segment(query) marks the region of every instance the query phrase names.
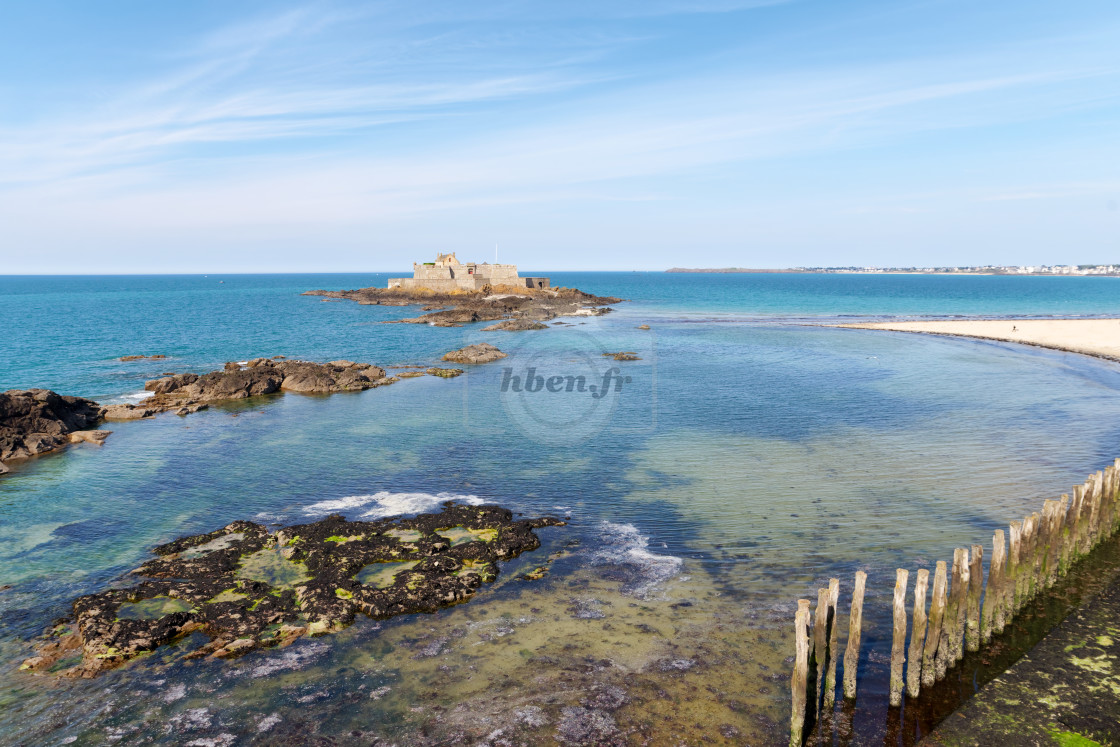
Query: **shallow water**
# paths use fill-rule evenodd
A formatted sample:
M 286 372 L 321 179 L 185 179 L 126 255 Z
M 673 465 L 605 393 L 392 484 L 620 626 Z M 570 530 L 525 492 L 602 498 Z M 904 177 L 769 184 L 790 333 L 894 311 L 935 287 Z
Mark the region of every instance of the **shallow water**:
M 226 360 L 276 354 L 323 360 L 343 357 L 386 365 L 435 361 L 445 351 L 485 339 L 512 354 L 457 379 L 415 378 L 359 394 L 316 397 L 288 395 L 217 407 L 195 415 L 116 424 L 104 447 L 86 445 L 20 465 L 0 482 L 0 586 L 0 675 L 0 743 L 144 741 L 305 744 L 316 735 L 358 745 L 381 737 L 399 744 L 524 743 L 616 733 L 632 743 L 781 743 L 788 728 L 788 658 L 794 604 L 836 575 L 846 596 L 855 569 L 869 572 L 861 693 L 885 689 L 894 567 L 926 567 L 1063 492 L 1120 453 L 1120 368 L 1095 359 L 1004 344 L 813 327 L 790 322 L 824 315 L 1120 313 L 1109 279 L 780 276 L 676 276 L 605 273 L 553 278 L 557 283 L 634 298 L 613 314 L 542 332 L 508 333 L 375 323 L 414 314 L 416 309 L 368 307 L 298 296 L 305 289 L 354 287 L 378 280 L 373 276 L 234 276 L 218 287 L 213 278 L 0 279 L 0 316 L 15 333 L 0 343 L 0 387 L 41 385 L 101 399 L 128 396 L 161 371 L 210 370 Z M 193 638 L 89 682 L 56 682 L 17 671 L 31 639 L 67 613 L 70 599 L 117 581 L 159 543 L 242 519 L 291 523 L 339 512 L 356 519 L 432 510 L 446 499 L 498 503 L 526 514 L 571 516 L 569 526 L 539 530 L 543 547 L 512 562 L 469 603 L 433 614 L 358 623 L 341 633 L 223 663 L 182 659 Z M 582 377 L 608 395 L 530 388 L 553 377 Z M 129 353 L 168 354 L 168 360 L 121 363 L 113 358 Z M 602 353 L 634 350 L 643 360 L 617 364 Z M 543 564 L 549 573 L 537 582 L 517 578 Z M 61 311 L 83 324 L 59 325 Z

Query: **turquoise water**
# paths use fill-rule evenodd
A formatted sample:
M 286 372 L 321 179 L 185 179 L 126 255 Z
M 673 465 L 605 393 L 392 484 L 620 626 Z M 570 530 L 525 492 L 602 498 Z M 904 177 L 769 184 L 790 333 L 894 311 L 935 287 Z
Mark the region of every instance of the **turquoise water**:
M 613 314 L 539 332 L 507 333 L 379 323 L 416 314 L 416 309 L 324 302 L 301 291 L 383 284 L 385 275 L 0 278 L 0 388 L 43 386 L 104 401 L 122 401 L 163 371 L 206 370 L 260 355 L 430 365 L 445 351 L 485 339 L 512 355 L 455 379 L 417 378 L 359 394 L 316 397 L 289 395 L 119 425 L 102 448 L 84 445 L 21 465 L 0 481 L 0 587 L 0 664 L 0 743 L 135 742 L 294 743 L 310 733 L 344 743 L 443 744 L 459 733 L 478 742 L 496 729 L 527 743 L 552 740 L 596 687 L 620 686 L 629 699 L 609 716 L 629 741 L 777 743 L 786 729 L 792 604 L 835 575 L 847 586 L 856 568 L 870 572 L 861 692 L 883 690 L 894 567 L 924 567 L 1033 510 L 1120 453 L 1120 367 L 1096 359 L 1005 344 L 808 326 L 802 322 L 840 317 L 1120 314 L 1114 279 L 1081 278 L 553 273 L 553 283 L 628 298 Z M 245 518 L 268 522 L 306 521 L 338 509 L 351 516 L 433 508 L 442 496 L 492 500 L 524 513 L 571 515 L 571 526 L 540 531 L 545 547 L 518 560 L 469 604 L 433 615 L 357 624 L 343 633 L 228 662 L 185 661 L 173 651 L 161 652 L 90 682 L 54 681 L 17 672 L 33 638 L 68 611 L 69 599 L 121 579 L 155 544 Z M 581 377 L 600 386 L 609 373 L 607 395 L 503 389 L 504 378 Z M 547 579 L 529 585 L 514 576 L 561 551 Z M 870 738 L 882 729 L 881 712 L 856 712 L 856 730 Z M 602 352 L 635 351 L 643 360 L 615 363 Z M 117 356 L 167 354 L 167 360 L 121 363 Z

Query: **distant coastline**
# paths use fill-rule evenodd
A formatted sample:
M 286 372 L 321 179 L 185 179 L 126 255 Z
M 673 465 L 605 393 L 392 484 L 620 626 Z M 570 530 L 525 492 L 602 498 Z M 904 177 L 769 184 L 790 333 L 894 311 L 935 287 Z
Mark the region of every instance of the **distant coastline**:
M 1120 264 L 1092 265 L 1019 266 L 929 267 L 924 268 L 914 267 L 903 268 L 893 267 L 802 267 L 775 269 L 745 268 L 732 267 L 724 268 L 669 268 L 666 273 L 790 273 L 813 274 L 916 274 L 939 275 L 1006 275 L 1057 276 L 1091 276 L 1120 277 Z

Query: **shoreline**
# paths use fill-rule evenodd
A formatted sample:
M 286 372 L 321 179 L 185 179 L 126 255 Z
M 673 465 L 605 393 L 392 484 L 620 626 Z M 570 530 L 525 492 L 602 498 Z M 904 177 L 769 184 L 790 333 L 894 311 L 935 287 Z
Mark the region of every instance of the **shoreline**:
M 1019 318 L 892 322 L 870 322 L 821 325 L 833 328 L 875 330 L 923 334 L 1012 343 L 1089 356 L 1120 363 L 1120 317 L 1096 319 L 1025 319 Z

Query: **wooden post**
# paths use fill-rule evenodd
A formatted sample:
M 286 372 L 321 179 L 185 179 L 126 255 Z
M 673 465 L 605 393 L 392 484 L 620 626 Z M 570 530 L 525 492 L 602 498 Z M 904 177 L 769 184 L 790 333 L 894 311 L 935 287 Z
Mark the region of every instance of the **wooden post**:
M 851 605 L 849 631 L 844 663 L 844 670 L 843 681 L 845 698 L 852 699 L 856 698 L 857 680 L 857 673 L 862 621 L 862 609 L 866 578 L 866 573 L 858 570 L 855 575 L 855 582 Z
M 1088 546 L 1090 550 L 1098 544 L 1100 539 L 1100 531 L 1101 507 L 1103 492 L 1103 482 L 1101 472 L 1090 477 L 1089 483 L 1091 486 L 1091 509 L 1089 525 L 1089 539 Z
M 831 578 L 829 585 L 829 595 L 830 615 L 829 626 L 830 630 L 829 643 L 829 663 L 825 683 L 825 690 L 822 710 L 829 713 L 833 710 L 835 702 L 836 678 L 838 651 L 838 636 L 839 622 L 838 611 L 839 589 L 839 579 Z
M 959 548 L 954 552 L 960 554 L 960 570 L 958 576 L 960 587 L 956 610 L 957 615 L 954 627 L 953 649 L 952 647 L 953 659 L 949 661 L 950 665 L 963 659 L 968 615 L 968 600 L 970 588 L 970 572 L 969 550 L 965 548 Z
M 1074 547 L 1077 557 L 1079 558 L 1086 553 L 1085 541 L 1087 534 L 1088 519 L 1090 511 L 1083 484 L 1073 487 L 1074 493 L 1074 498 L 1078 505 L 1078 511 L 1077 536 Z
M 1060 551 L 1063 521 L 1064 517 L 1064 506 L 1058 501 L 1048 501 L 1049 512 L 1048 541 L 1046 561 L 1045 565 L 1046 571 L 1045 585 L 1047 589 L 1053 586 L 1057 579 L 1060 559 Z
M 795 618 L 795 660 L 792 678 L 792 708 L 790 738 L 790 747 L 802 747 L 803 731 L 805 722 L 806 692 L 808 672 L 809 644 L 808 632 L 810 617 L 810 600 L 802 599 L 798 601 L 798 608 Z
M 827 588 L 819 588 L 815 618 L 814 635 L 814 653 L 816 677 L 815 682 L 815 698 L 813 704 L 814 712 L 818 707 L 821 701 L 821 694 L 826 672 L 828 653 L 828 634 L 827 630 L 829 607 L 829 593 Z
M 919 569 L 917 574 L 914 592 L 913 623 L 908 657 L 907 678 L 907 691 L 912 698 L 919 696 L 922 665 L 922 650 L 926 632 L 927 621 L 926 612 L 926 601 L 929 573 L 927 569 Z
M 1005 580 L 1006 605 L 1007 613 L 1006 617 L 1008 622 L 1014 617 L 1018 610 L 1017 581 L 1020 549 L 1021 531 L 1021 524 L 1013 521 L 1009 526 L 1009 549 L 1007 569 Z
M 1031 515 L 1031 536 L 1029 576 L 1027 586 L 1027 599 L 1033 598 L 1038 593 L 1040 586 L 1040 579 L 1042 571 L 1042 556 L 1044 552 L 1045 537 L 1041 514 L 1036 512 Z
M 962 577 L 967 560 L 962 557 L 962 553 L 968 552 L 960 548 L 955 548 L 951 576 L 951 584 L 948 594 L 948 601 L 942 625 L 940 641 L 937 656 L 937 679 L 943 678 L 946 672 L 957 660 L 957 650 L 960 640 L 958 633 L 961 620 L 961 610 L 966 601 L 963 591 L 967 583 Z
M 946 561 L 937 561 L 933 587 L 933 592 L 928 625 L 923 654 L 922 673 L 922 685 L 926 687 L 932 686 L 937 678 L 935 661 L 940 641 L 943 620 L 945 615 L 946 597 Z
M 1029 598 L 1030 581 L 1033 574 L 1033 560 L 1031 553 L 1033 542 L 1035 525 L 1033 516 L 1026 516 L 1021 523 L 1019 553 L 1017 567 L 1017 577 L 1016 591 L 1017 599 L 1016 612 L 1023 607 Z
M 1073 496 L 1070 500 L 1070 513 L 1065 514 L 1065 524 L 1066 528 L 1064 553 L 1065 551 L 1065 564 L 1067 571 L 1076 561 L 1079 554 L 1077 540 L 1077 526 L 1081 526 L 1081 491 L 1074 486 Z
M 897 569 L 893 603 L 893 635 L 891 661 L 890 688 L 890 705 L 895 708 L 901 705 L 904 686 L 905 645 L 906 641 L 907 618 L 905 605 L 909 571 L 905 569 Z
M 967 608 L 966 633 L 966 647 L 969 652 L 979 651 L 980 641 L 980 604 L 983 587 L 983 547 L 979 545 L 971 545 L 971 564 L 969 570 L 969 582 Z
M 1006 549 L 1003 530 L 996 530 L 993 537 L 993 552 L 990 564 L 988 579 L 983 601 L 983 612 L 981 626 L 981 635 L 982 641 L 985 645 L 990 641 L 993 630 L 1001 633 L 1005 624 L 1004 604 L 1005 598 L 1002 586 L 1003 582 Z

